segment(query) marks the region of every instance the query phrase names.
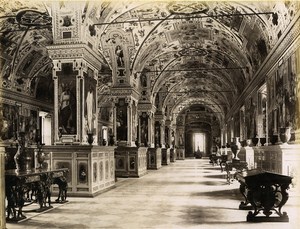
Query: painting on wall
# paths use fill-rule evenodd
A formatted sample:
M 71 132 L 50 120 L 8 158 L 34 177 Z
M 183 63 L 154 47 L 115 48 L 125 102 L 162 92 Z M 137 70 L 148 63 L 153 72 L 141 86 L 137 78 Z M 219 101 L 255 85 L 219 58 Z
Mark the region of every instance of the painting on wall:
M 1 130 L 0 128 L 1 140 L 5 141 L 6 140 L 13 140 L 17 139 L 17 134 L 18 126 L 17 128 L 19 116 L 18 108 L 19 107 L 6 104 L 2 104 L 2 105 L 0 108 L 0 115 L 2 122 L 0 122 Z
M 256 122 L 257 116 L 256 112 L 257 108 L 256 103 L 257 102 L 255 98 L 257 97 L 253 96 L 246 100 L 245 114 L 245 119 L 246 129 L 247 139 L 249 139 L 257 137 L 257 133 Z
M 84 93 L 85 91 L 84 102 L 84 129 L 83 133 L 87 134 L 90 133 L 95 133 L 96 123 L 95 125 L 96 119 L 96 80 L 93 80 L 95 79 L 89 77 L 85 77 L 85 82 Z
M 119 103 L 117 105 L 117 110 L 116 108 L 117 116 L 117 140 L 120 141 L 127 141 L 127 103 L 125 103 L 125 99 L 119 99 Z
M 296 95 L 297 97 L 296 84 L 297 81 L 296 76 L 296 63 L 295 52 L 288 60 L 288 71 L 286 83 L 286 88 L 284 92 L 285 113 L 285 126 L 288 126 L 292 128 L 292 130 L 296 130 L 296 107 L 297 103 Z
M 25 136 L 27 143 L 32 144 L 36 143 L 39 139 L 38 140 L 39 135 L 38 126 L 38 114 L 37 110 L 34 110 L 26 107 L 22 107 L 22 105 L 17 105 L 5 104 L 4 102 L 0 108 L 0 118 L 2 121 L 0 125 L 0 134 L 1 140 L 6 141 L 13 141 L 17 139 L 19 132 L 25 132 Z
M 143 112 L 140 118 L 140 122 L 141 124 L 140 129 L 141 133 L 140 138 L 141 144 L 144 146 L 148 146 L 148 114 L 147 116 L 146 112 Z
M 58 100 L 58 108 L 59 126 L 59 130 L 61 134 L 76 134 L 77 132 L 77 124 L 76 120 L 77 116 L 76 95 L 76 75 L 72 70 L 72 64 L 67 64 L 63 67 L 63 74 L 62 72 L 63 77 L 59 77 Z
M 155 139 L 155 145 L 156 147 L 160 147 L 161 143 L 160 138 L 161 138 L 160 125 L 160 124 L 157 120 L 155 123 L 155 137 L 154 135 Z

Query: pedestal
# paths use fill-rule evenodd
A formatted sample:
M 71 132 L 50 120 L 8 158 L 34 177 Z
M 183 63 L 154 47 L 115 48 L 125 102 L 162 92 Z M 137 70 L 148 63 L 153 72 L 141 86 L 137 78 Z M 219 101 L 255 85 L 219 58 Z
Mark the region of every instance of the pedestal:
M 170 150 L 170 162 L 175 162 L 176 160 L 175 150 L 176 149 L 172 148 Z
M 166 165 L 170 164 L 170 149 L 162 148 L 162 165 Z
M 299 185 L 300 181 L 300 175 L 299 177 L 300 171 L 299 167 L 300 161 L 300 144 L 283 144 L 281 145 L 274 145 L 268 146 L 254 147 L 255 164 L 256 164 L 258 168 L 262 168 L 263 170 L 293 177 L 293 185 Z
M 253 169 L 255 168 L 254 155 L 254 151 L 252 147 L 248 146 L 244 147 L 243 146 L 240 150 L 239 155 L 240 160 L 245 161 L 246 161 L 248 165 L 248 169 Z
M 146 162 L 147 148 L 145 147 L 128 147 L 120 146 L 115 149 L 116 176 L 119 177 L 140 177 L 146 174 L 147 172 L 147 160 Z
M 177 148 L 175 149 L 176 153 L 176 159 L 179 160 L 184 160 L 185 158 L 185 149 L 183 148 Z
M 161 148 L 148 148 L 147 155 L 147 169 L 158 169 L 162 167 L 161 157 L 162 158 Z
M 51 165 L 53 169 L 64 168 L 68 168 L 70 172 L 68 173 L 66 177 L 68 184 L 68 196 L 92 197 L 110 189 L 115 187 L 115 164 L 114 151 L 115 147 L 105 146 L 76 145 L 57 145 L 55 146 L 43 146 L 43 152 L 51 154 Z M 53 186 L 53 193 L 58 194 L 59 190 L 58 186 Z

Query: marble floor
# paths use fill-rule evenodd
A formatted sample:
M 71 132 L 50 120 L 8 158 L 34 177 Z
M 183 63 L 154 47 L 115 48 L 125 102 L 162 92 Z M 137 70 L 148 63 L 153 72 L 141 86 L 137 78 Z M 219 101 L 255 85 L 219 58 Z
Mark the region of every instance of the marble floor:
M 224 171 L 222 174 L 218 166 L 213 167 L 206 158 L 202 159 L 193 159 L 179 160 L 158 170 L 148 170 L 147 174 L 140 178 L 118 178 L 115 188 L 92 198 L 69 197 L 69 203 L 58 206 L 50 211 L 30 218 L 23 222 L 15 224 L 7 223 L 7 229 L 42 229 L 50 228 L 72 229 L 123 228 L 129 229 L 152 228 L 164 229 L 177 228 L 235 228 L 242 229 L 247 228 L 282 229 L 297 228 L 298 219 L 300 211 L 299 193 L 293 188 L 289 190 L 290 198 L 282 210 L 287 212 L 290 219 L 288 223 L 276 222 L 250 223 L 245 221 L 248 210 L 238 210 L 239 203 L 244 199 L 238 190 L 239 184 L 236 180 L 231 185 L 227 184 Z

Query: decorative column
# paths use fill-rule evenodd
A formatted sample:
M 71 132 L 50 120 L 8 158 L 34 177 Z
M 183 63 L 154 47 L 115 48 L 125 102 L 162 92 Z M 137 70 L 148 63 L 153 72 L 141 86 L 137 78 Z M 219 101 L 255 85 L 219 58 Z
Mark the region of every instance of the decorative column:
M 150 123 L 150 128 L 148 128 L 148 136 L 150 137 L 148 137 L 150 141 L 150 145 L 151 147 L 155 147 L 154 134 L 155 134 L 154 131 L 155 120 L 154 119 L 154 113 L 151 113 L 148 117 L 149 122 L 147 123 Z
M 225 145 L 226 141 L 225 140 L 225 133 L 224 135 L 225 131 L 223 127 L 221 130 L 221 146 Z
M 127 109 L 127 126 L 128 126 L 127 130 L 127 134 L 128 138 L 127 143 L 128 146 L 136 146 L 135 143 L 137 136 L 137 132 L 136 134 L 137 128 L 137 111 L 136 102 L 133 98 L 129 97 L 126 98 L 126 103 L 128 104 Z
M 116 136 L 117 138 L 116 134 L 117 136 L 117 112 L 116 105 L 115 105 L 117 102 L 118 101 L 117 98 L 113 98 L 113 136 L 110 137 L 114 138 L 110 140 L 115 142 L 113 143 L 116 144 L 116 142 L 115 141 L 117 140 Z
M 240 127 L 240 141 L 242 141 L 246 140 L 245 127 L 245 106 L 242 106 L 240 110 L 240 121 L 239 119 Z
M 161 148 L 165 148 L 165 120 L 162 120 L 158 123 L 160 123 L 160 138 Z

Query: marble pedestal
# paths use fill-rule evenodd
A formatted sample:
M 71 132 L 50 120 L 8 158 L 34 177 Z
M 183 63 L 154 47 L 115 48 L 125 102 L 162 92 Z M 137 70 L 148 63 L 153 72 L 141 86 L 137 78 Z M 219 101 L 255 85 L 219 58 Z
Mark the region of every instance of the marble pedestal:
M 68 168 L 69 172 L 66 176 L 68 184 L 68 196 L 92 197 L 110 189 L 115 187 L 115 170 L 114 147 L 104 146 L 76 145 L 56 145 L 52 146 L 44 146 L 42 151 L 49 154 L 49 162 L 51 169 Z M 52 191 L 57 194 L 59 190 L 58 186 L 54 186 Z
M 170 150 L 170 162 L 175 162 L 176 161 L 176 157 L 175 150 L 176 149 L 172 148 Z
M 147 155 L 147 169 L 158 169 L 162 167 L 162 156 L 161 148 L 148 148 Z
M 116 176 L 119 177 L 140 177 L 146 174 L 147 172 L 147 159 L 146 161 L 147 153 L 147 148 L 145 147 L 134 147 L 118 146 L 115 150 Z
M 170 164 L 170 149 L 162 148 L 162 165 L 166 165 Z

